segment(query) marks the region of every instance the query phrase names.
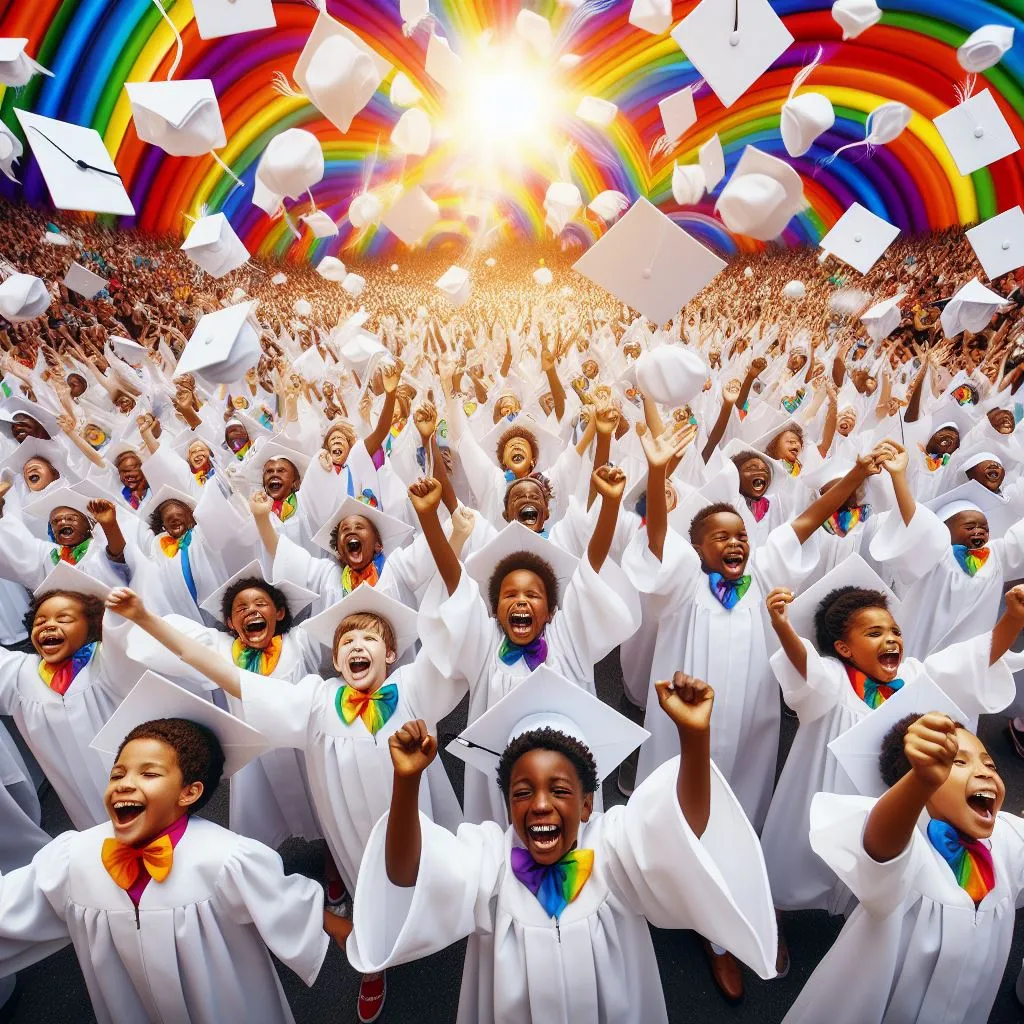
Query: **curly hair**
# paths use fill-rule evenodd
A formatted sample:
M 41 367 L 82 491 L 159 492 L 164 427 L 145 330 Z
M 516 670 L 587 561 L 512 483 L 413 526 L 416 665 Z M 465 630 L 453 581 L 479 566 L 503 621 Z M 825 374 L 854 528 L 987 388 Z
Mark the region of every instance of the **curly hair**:
M 203 784 L 203 794 L 186 810 L 189 815 L 196 813 L 209 802 L 216 790 L 224 771 L 225 756 L 220 742 L 214 732 L 206 726 L 187 719 L 177 718 L 165 718 L 142 723 L 131 730 L 119 746 L 117 753 L 118 760 L 127 744 L 135 740 L 150 739 L 162 742 L 174 750 L 185 787 L 197 781 Z
M 387 652 L 397 654 L 397 640 L 393 627 L 387 619 L 370 612 L 356 612 L 346 616 L 336 627 L 332 644 L 332 652 L 336 651 L 341 637 L 350 630 L 373 631 L 379 632 Z
M 705 523 L 711 516 L 724 513 L 730 513 L 742 519 L 739 513 L 732 504 L 725 502 L 717 502 L 708 505 L 699 510 L 691 522 L 689 532 L 689 539 L 691 544 L 696 544 Z
M 31 636 L 35 618 L 43 604 L 52 597 L 61 597 L 72 599 L 79 604 L 88 623 L 87 644 L 101 640 L 104 609 L 104 601 L 96 596 L 55 588 L 33 598 L 22 620 L 27 633 Z
M 293 618 L 286 597 L 281 590 L 265 581 L 262 577 L 253 576 L 240 579 L 227 588 L 222 598 L 221 607 L 222 620 L 229 625 L 235 598 L 242 592 L 249 589 L 257 589 L 263 591 L 271 601 L 277 611 L 284 610 L 284 616 L 276 626 L 276 635 L 285 635 L 293 625 Z
M 177 504 L 187 509 L 190 513 L 194 513 L 194 509 L 188 506 L 183 500 L 175 498 L 169 498 L 162 502 L 149 514 L 148 521 L 148 527 L 155 537 L 165 532 L 162 519 L 162 511 L 164 507 L 172 503 Z
M 730 461 L 734 464 L 738 472 L 742 472 L 742 467 L 748 462 L 754 460 L 760 461 L 766 470 L 769 481 L 770 482 L 772 478 L 772 467 L 761 453 L 751 449 L 746 449 L 732 456 Z
M 534 471 L 524 477 L 514 480 L 507 484 L 504 499 L 504 510 L 507 515 L 509 501 L 514 488 L 524 482 L 531 481 L 539 486 L 544 497 L 545 505 L 549 505 L 554 496 L 552 486 L 547 476 L 539 472 Z
M 904 744 L 907 731 L 921 716 L 915 712 L 905 716 L 892 725 L 883 738 L 879 752 L 879 770 L 884 783 L 890 788 L 911 770 L 911 765 L 905 753 Z M 966 730 L 966 726 L 955 721 L 956 728 Z
M 521 570 L 529 571 L 539 577 L 545 589 L 549 610 L 553 610 L 557 607 L 560 595 L 557 577 L 553 568 L 547 561 L 530 551 L 512 552 L 497 563 L 488 583 L 488 593 L 492 614 L 496 615 L 500 597 L 500 593 L 503 582 L 510 573 Z
M 573 766 L 586 796 L 597 791 L 599 783 L 595 758 L 589 748 L 578 740 L 550 727 L 545 727 L 525 732 L 511 740 L 500 757 L 497 769 L 497 782 L 507 804 L 512 773 L 519 759 L 532 750 L 540 749 L 562 754 Z
M 530 446 L 534 464 L 539 461 L 539 443 L 534 433 L 525 427 L 513 424 L 500 434 L 496 447 L 496 457 L 499 465 L 503 464 L 504 450 L 507 444 L 515 438 L 523 438 Z
M 766 454 L 773 458 L 778 457 L 774 454 L 780 440 L 785 433 L 792 433 L 797 436 L 801 443 L 804 444 L 804 434 L 802 429 L 797 423 L 789 423 L 774 436 L 766 447 Z
M 835 643 L 845 638 L 851 618 L 858 612 L 867 608 L 876 608 L 888 611 L 887 597 L 883 592 L 850 586 L 845 586 L 832 591 L 819 604 L 814 616 L 815 642 L 818 652 L 824 656 L 835 656 Z
M 330 546 L 333 551 L 341 557 L 341 553 L 338 548 L 338 539 L 342 521 L 341 519 L 334 527 L 331 532 L 329 540 Z M 383 545 L 379 533 L 375 524 L 371 518 L 366 516 L 359 517 L 366 519 L 372 530 L 376 539 L 375 543 Z

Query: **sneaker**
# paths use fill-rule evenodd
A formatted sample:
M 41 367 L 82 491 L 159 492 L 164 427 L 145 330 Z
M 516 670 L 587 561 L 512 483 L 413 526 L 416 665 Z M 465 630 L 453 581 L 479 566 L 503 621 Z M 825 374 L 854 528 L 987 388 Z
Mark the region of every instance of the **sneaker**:
M 1024 722 L 1017 718 L 1008 720 L 1008 730 L 1011 743 L 1017 756 L 1024 760 Z
M 386 976 L 385 972 L 363 975 L 360 984 L 358 1000 L 358 1018 L 361 1024 L 370 1024 L 378 1018 L 383 1010 L 386 993 Z
M 350 916 L 351 902 L 348 894 L 340 878 L 327 882 L 325 897 L 324 909 L 328 912 L 337 916 L 346 917 Z

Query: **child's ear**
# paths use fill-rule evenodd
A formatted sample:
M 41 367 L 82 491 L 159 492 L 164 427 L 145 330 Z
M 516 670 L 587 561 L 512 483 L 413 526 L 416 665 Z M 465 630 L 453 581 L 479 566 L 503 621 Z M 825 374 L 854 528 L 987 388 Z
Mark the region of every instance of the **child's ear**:
M 841 640 L 834 641 L 834 647 L 835 651 L 841 659 L 847 660 L 851 657 L 852 651 L 848 644 Z
M 286 608 L 281 608 L 276 610 L 275 621 L 280 622 L 283 620 L 286 614 L 287 610 Z
M 397 652 L 392 649 L 388 649 L 385 659 L 385 663 L 389 665 L 394 664 L 397 660 Z
M 584 797 L 580 819 L 584 823 L 588 822 L 593 810 L 594 794 L 586 794 Z
M 196 780 L 183 788 L 179 796 L 178 803 L 180 807 L 186 808 L 192 805 L 199 800 L 204 791 L 204 784 L 200 781 Z

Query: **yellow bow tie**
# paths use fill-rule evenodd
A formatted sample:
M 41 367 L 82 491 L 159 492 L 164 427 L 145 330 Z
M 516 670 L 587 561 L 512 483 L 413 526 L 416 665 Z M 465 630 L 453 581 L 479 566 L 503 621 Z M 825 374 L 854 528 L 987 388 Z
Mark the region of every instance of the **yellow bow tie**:
M 115 883 L 127 892 L 138 880 L 140 869 L 140 862 L 145 866 L 151 878 L 158 883 L 163 882 L 168 876 L 171 870 L 173 857 L 173 846 L 169 835 L 163 835 L 143 849 L 137 849 L 112 838 L 104 840 L 101 853 L 101 858 L 104 866 Z

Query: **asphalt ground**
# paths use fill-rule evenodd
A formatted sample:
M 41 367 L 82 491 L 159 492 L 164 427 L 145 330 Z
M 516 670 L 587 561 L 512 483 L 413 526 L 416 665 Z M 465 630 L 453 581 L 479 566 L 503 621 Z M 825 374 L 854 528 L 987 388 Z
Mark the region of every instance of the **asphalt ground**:
M 839 933 L 843 921 L 818 911 L 785 914 L 783 923 L 791 954 L 792 967 L 786 979 L 764 982 L 745 969 L 746 994 L 740 1005 L 730 1005 L 719 995 L 695 934 L 651 929 L 671 1023 L 724 1022 L 728 1024 L 778 1024 L 811 973 Z M 465 943 L 459 943 L 429 958 L 388 971 L 387 998 L 380 1024 L 442 1024 L 456 1019 Z M 81 972 L 71 946 L 19 974 L 20 997 L 11 1024 L 88 1024 L 95 1021 Z M 345 1024 L 355 1022 L 359 978 L 338 948 L 332 945 L 315 985 L 308 989 L 292 972 L 279 966 L 283 986 L 298 1024 Z M 1024 814 L 1024 764 L 1013 753 L 1002 716 L 985 716 L 980 723 L 980 734 L 997 762 L 1006 785 L 1005 811 Z M 989 1024 L 1018 1024 L 1024 1017 L 1013 991 L 1024 953 L 1023 912 Z M 321 877 L 321 853 L 318 846 L 291 840 L 281 848 L 286 870 Z M 599 695 L 617 707 L 622 690 L 617 653 L 598 665 L 597 679 Z M 67 815 L 51 790 L 43 798 L 43 826 L 53 836 L 71 827 Z M 225 784 L 208 806 L 204 815 L 227 826 L 228 788 Z M 440 727 L 441 738 L 455 734 L 465 722 L 465 702 Z M 458 794 L 462 789 L 462 763 L 442 754 Z M 796 730 L 796 720 L 783 717 L 781 763 Z M 606 805 L 622 802 L 613 774 L 603 788 Z M 871 980 L 859 977 L 851 964 L 851 983 L 869 984 Z

